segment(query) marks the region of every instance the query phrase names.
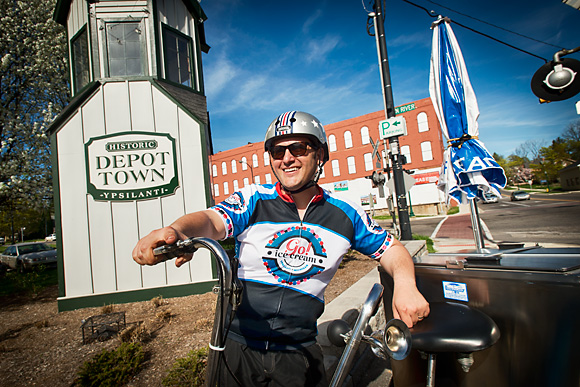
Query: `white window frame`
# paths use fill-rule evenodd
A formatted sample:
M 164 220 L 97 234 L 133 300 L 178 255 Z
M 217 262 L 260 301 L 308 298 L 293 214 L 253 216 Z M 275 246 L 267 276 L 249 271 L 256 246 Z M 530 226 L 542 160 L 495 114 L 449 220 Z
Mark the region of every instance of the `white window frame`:
M 267 184 L 272 184 L 272 180 L 271 175 L 270 173 L 266 173 L 265 176 L 266 185 Z
M 372 153 L 366 153 L 363 155 L 365 167 L 365 171 L 369 171 L 374 169 L 373 161 L 372 157 Z
M 242 157 L 241 162 L 240 162 L 242 166 L 242 170 L 247 170 L 248 166 L 246 157 L 244 157 L 246 156 Z
M 329 134 L 328 139 L 329 152 L 333 152 L 337 150 L 336 137 L 335 135 L 330 135 Z
M 432 151 L 431 142 L 429 141 L 425 141 L 420 144 L 422 153 L 422 160 L 425 161 L 429 161 L 433 160 L 433 155 Z
M 355 157 L 353 156 L 348 156 L 347 159 L 348 173 L 351 174 L 356 174 L 356 166 Z
M 344 135 L 345 147 L 346 149 L 354 147 L 353 146 L 352 137 L 352 133 L 348 130 L 344 132 L 343 137 Z
M 332 160 L 331 163 L 333 171 L 333 176 L 340 176 L 340 170 L 339 161 L 337 160 Z
M 425 112 L 421 112 L 417 115 L 418 129 L 419 133 L 429 131 L 428 117 L 426 113 Z
M 237 160 L 231 160 L 231 170 L 233 174 L 237 173 Z
M 363 126 L 360 131 L 361 131 L 361 140 L 363 145 L 369 144 L 370 142 L 369 128 L 367 126 Z
M 266 166 L 270 165 L 270 159 L 269 154 L 266 150 L 263 155 L 264 165 Z
M 224 195 L 228 195 L 229 193 L 229 187 L 228 182 L 224 182 L 223 184 L 224 188 L 223 186 L 223 191 Z

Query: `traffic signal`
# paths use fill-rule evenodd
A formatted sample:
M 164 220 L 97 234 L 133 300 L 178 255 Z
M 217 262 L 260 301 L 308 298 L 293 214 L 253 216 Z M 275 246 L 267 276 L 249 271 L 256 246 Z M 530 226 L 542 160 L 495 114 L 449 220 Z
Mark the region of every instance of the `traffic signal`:
M 383 198 L 384 196 L 384 185 L 386 181 L 385 175 L 381 172 L 373 171 L 372 175 L 368 176 L 366 176 L 366 178 L 371 180 L 372 181 L 372 185 L 373 189 L 378 187 L 379 191 L 379 197 Z

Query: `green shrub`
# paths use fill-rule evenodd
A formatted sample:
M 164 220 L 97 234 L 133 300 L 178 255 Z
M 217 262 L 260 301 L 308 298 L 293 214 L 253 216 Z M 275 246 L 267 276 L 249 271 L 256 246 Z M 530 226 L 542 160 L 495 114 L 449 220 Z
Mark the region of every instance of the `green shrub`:
M 200 349 L 190 351 L 187 356 L 176 360 L 169 372 L 163 380 L 161 385 L 169 387 L 190 386 L 196 387 L 204 385 L 205 379 L 205 372 L 207 364 L 208 348 L 205 347 Z
M 136 375 L 145 359 L 144 351 L 140 343 L 122 343 L 119 347 L 112 351 L 104 350 L 91 360 L 84 363 L 78 372 L 78 376 L 73 385 L 78 386 L 97 386 L 101 387 L 110 386 L 119 386 L 128 382 L 132 376 Z

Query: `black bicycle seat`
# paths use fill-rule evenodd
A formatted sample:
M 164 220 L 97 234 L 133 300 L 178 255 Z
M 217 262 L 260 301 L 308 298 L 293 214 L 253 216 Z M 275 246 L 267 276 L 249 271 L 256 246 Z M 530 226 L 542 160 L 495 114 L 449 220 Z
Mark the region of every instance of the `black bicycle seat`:
M 467 305 L 451 302 L 443 303 L 430 303 L 430 314 L 423 320 L 410 329 L 412 337 L 412 348 L 429 353 L 444 352 L 450 352 L 469 353 L 485 349 L 494 344 L 500 338 L 500 332 L 494 321 L 488 315 Z

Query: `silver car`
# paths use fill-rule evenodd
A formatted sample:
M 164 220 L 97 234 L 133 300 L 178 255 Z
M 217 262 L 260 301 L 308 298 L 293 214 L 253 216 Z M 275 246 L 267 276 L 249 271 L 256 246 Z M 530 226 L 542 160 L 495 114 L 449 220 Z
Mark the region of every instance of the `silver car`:
M 57 263 L 57 250 L 45 243 L 41 242 L 37 242 L 33 243 L 22 243 L 9 246 L 6 249 L 0 256 L 0 261 L 10 268 L 23 272 L 30 270 L 35 267 L 39 266 L 56 267 Z
M 520 190 L 519 190 L 511 193 L 510 198 L 511 201 L 528 200 L 530 200 L 530 195 L 528 192 Z

